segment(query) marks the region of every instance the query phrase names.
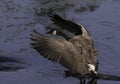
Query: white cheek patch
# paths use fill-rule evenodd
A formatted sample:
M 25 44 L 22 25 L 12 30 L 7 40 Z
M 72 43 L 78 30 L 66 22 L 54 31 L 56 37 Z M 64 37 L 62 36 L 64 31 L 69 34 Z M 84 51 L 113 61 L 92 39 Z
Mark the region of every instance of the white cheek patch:
M 95 66 L 92 64 L 88 64 L 89 68 L 88 70 L 91 71 L 95 71 Z
M 57 34 L 55 29 L 52 34 L 56 35 Z

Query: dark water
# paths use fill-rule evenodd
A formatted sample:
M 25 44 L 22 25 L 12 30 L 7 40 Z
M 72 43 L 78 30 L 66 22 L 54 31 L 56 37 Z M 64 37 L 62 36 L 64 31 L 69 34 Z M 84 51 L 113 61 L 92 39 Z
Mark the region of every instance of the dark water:
M 95 45 L 99 53 L 98 59 L 100 64 L 99 65 L 99 72 L 102 73 L 120 76 L 120 64 L 119 66 L 120 60 L 120 54 L 119 49 L 120 51 L 120 44 L 119 46 L 120 40 L 120 1 L 118 0 L 90 0 L 92 1 L 86 0 L 70 0 L 68 3 L 67 0 L 57 0 L 59 1 L 53 0 L 22 0 L 24 1 L 16 0 L 1 0 L 0 3 L 0 56 L 5 56 L 14 58 L 18 59 L 23 62 L 26 63 L 27 66 L 26 66 L 18 71 L 10 72 L 0 72 L 0 80 L 1 84 L 15 84 L 13 83 L 22 84 L 80 84 L 80 81 L 77 79 L 72 77 L 66 78 L 64 78 L 64 72 L 65 68 L 60 65 L 53 62 L 51 62 L 43 58 L 33 49 L 31 47 L 29 44 L 30 43 L 29 34 L 30 33 L 32 29 L 37 29 L 41 31 L 39 32 L 46 32 L 45 27 L 49 24 L 48 20 L 44 15 L 44 11 L 50 8 L 51 9 L 58 13 L 62 16 L 66 17 L 78 23 L 80 23 L 84 25 L 92 35 L 95 42 Z M 97 84 L 120 84 L 120 81 L 101 80 L 97 80 Z M 37 9 L 41 14 L 41 16 L 37 16 L 35 13 Z

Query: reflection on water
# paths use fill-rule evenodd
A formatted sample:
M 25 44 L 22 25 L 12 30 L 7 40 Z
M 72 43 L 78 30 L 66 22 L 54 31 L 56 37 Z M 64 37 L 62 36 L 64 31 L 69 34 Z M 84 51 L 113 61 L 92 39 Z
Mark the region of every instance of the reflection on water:
M 59 12 L 61 11 L 64 12 L 68 9 L 74 9 L 75 12 L 79 13 L 88 11 L 91 12 L 95 11 L 97 7 L 98 8 L 102 3 L 106 3 L 104 2 L 109 1 L 111 0 L 44 0 L 46 1 L 41 0 L 37 0 L 37 2 L 40 4 L 35 8 L 39 9 L 40 12 L 41 10 L 41 14 L 45 14 L 43 13 L 47 10 L 53 10 Z M 118 2 L 116 3 L 120 2 L 119 0 L 112 0 L 112 2 Z
M 8 57 L 2 56 L 0 56 L 0 71 L 4 71 L 2 72 L 9 71 L 16 71 L 20 69 L 24 69 L 23 63 L 19 61 L 18 60 L 18 59 Z
M 39 6 L 38 4 L 37 9 L 39 9 L 40 12 L 41 10 L 41 14 L 45 14 L 43 13 L 47 10 L 52 10 L 60 12 L 60 11 L 64 12 L 68 9 L 72 9 L 71 8 L 75 9 L 75 12 L 80 12 L 91 11 L 89 12 L 95 11 L 95 9 L 99 7 L 101 3 L 101 0 L 89 0 L 91 1 L 87 0 L 68 0 L 70 1 L 66 0 L 46 0 L 44 1 L 40 0 L 42 1 L 38 0 L 38 3 L 42 6 Z

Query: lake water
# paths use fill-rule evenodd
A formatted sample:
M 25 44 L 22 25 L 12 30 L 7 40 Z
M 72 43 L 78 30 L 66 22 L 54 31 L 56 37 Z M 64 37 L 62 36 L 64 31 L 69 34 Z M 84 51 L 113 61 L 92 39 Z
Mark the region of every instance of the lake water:
M 30 43 L 31 42 L 29 38 L 30 36 L 30 32 L 34 29 L 40 30 L 40 32 L 46 32 L 45 28 L 50 22 L 44 15 L 44 11 L 51 9 L 53 10 L 62 16 L 63 16 L 78 23 L 80 23 L 84 25 L 91 34 L 95 42 L 95 45 L 99 53 L 99 55 L 97 59 L 99 60 L 99 72 L 102 73 L 120 76 L 120 64 L 119 66 L 120 60 L 120 44 L 119 46 L 120 40 L 120 1 L 118 0 L 90 0 L 92 1 L 86 0 L 68 0 L 57 0 L 59 1 L 53 0 L 0 0 L 0 56 L 5 57 L 10 57 L 17 59 L 23 63 L 14 64 L 8 63 L 8 65 L 12 66 L 16 65 L 17 66 L 21 66 L 24 68 L 17 70 L 19 71 L 1 71 L 0 74 L 0 83 L 3 84 L 57 84 L 79 84 L 79 80 L 75 78 L 71 77 L 67 78 L 64 78 L 64 72 L 65 68 L 60 65 L 53 62 L 47 60 L 40 56 L 38 52 L 31 48 Z M 97 80 L 97 84 L 120 84 L 120 81 Z M 42 16 L 38 16 L 35 14 L 36 10 L 40 12 Z

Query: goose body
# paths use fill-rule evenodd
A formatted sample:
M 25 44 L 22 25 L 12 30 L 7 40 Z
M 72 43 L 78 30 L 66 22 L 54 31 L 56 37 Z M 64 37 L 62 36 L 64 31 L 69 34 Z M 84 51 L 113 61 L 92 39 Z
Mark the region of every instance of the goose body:
M 93 41 L 91 36 L 84 26 L 81 25 L 73 22 L 69 20 L 63 18 L 58 15 L 53 13 L 49 13 L 49 15 L 48 15 L 54 23 L 54 24 L 58 25 L 62 29 L 64 29 L 70 32 L 75 33 L 75 36 L 72 38 L 67 39 L 63 36 L 65 39 L 53 37 L 42 34 L 35 31 L 31 34 L 31 38 L 32 42 L 31 44 L 33 47 L 35 49 L 44 57 L 52 61 L 58 62 L 68 69 L 70 71 L 74 73 L 77 73 L 83 75 L 90 74 L 92 73 L 97 74 L 97 70 L 96 68 L 97 64 L 96 57 L 96 50 L 95 50 Z M 53 33 L 53 34 L 57 34 L 57 30 L 56 29 Z

